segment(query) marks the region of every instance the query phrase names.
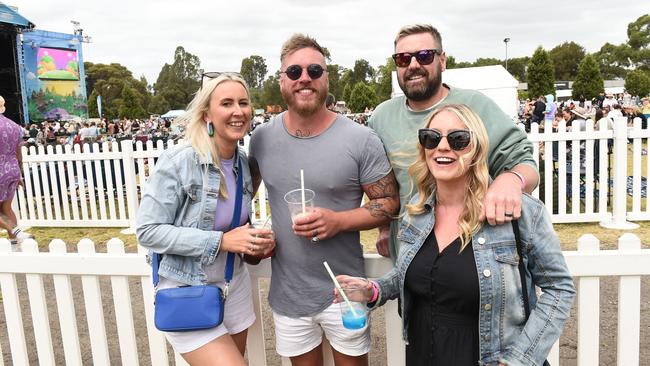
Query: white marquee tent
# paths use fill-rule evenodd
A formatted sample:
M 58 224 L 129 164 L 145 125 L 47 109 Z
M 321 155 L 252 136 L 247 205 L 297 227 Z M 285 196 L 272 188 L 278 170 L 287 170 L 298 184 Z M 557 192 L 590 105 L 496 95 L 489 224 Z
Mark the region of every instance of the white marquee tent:
M 518 81 L 500 65 L 491 66 L 477 67 L 445 70 L 442 75 L 443 82 L 454 87 L 478 90 L 492 99 L 509 116 L 516 120 L 518 105 L 517 93 Z M 399 87 L 397 80 L 396 72 L 393 72 L 392 89 L 392 97 L 404 94 Z

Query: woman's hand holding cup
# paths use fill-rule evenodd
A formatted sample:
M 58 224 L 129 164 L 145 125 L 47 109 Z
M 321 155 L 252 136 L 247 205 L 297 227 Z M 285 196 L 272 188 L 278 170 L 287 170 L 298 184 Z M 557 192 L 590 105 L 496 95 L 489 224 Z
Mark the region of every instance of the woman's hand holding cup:
M 372 283 L 368 280 L 369 279 L 344 275 L 339 275 L 335 277 L 344 291 L 345 291 L 349 301 L 366 303 L 372 299 L 373 293 L 373 288 Z M 339 291 L 335 287 L 334 292 L 335 298 L 334 302 L 339 303 L 344 301 Z M 346 289 L 360 289 L 356 291 L 346 291 Z

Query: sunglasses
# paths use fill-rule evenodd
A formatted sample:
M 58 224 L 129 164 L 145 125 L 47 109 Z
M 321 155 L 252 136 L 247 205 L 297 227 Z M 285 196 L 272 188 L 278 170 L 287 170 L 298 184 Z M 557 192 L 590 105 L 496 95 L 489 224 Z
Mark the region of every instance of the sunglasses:
M 449 145 L 452 150 L 459 151 L 464 150 L 471 143 L 471 132 L 468 130 L 459 130 L 453 131 L 444 136 L 438 131 L 426 128 L 428 129 L 419 129 L 418 134 L 419 143 L 426 149 L 433 149 L 437 148 L 443 137 L 446 137 Z
M 299 65 L 290 65 L 282 73 L 286 74 L 288 78 L 295 81 L 299 79 L 302 75 L 303 71 L 303 67 Z M 317 64 L 311 64 L 306 67 L 308 76 L 313 80 L 318 79 L 322 76 L 325 70 L 321 65 Z
M 442 52 L 440 50 L 432 49 L 426 49 L 424 50 L 420 50 L 412 53 L 410 52 L 406 52 L 396 53 L 392 55 L 392 59 L 393 58 L 397 67 L 408 67 L 411 61 L 414 56 L 420 65 L 428 65 L 432 63 L 434 59 L 436 54 L 440 54 Z
M 202 89 L 204 82 L 204 78 L 212 79 L 216 78 L 222 75 L 227 75 L 242 78 L 241 74 L 236 72 L 205 72 L 201 74 L 201 88 L 199 89 Z

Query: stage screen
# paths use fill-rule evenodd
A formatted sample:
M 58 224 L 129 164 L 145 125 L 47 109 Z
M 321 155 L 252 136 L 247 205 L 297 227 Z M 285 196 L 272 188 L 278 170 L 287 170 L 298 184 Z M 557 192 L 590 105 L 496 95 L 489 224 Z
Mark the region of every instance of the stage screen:
M 38 78 L 42 80 L 79 80 L 79 72 L 77 51 L 72 49 L 64 49 L 42 47 L 38 49 L 37 58 L 37 70 Z

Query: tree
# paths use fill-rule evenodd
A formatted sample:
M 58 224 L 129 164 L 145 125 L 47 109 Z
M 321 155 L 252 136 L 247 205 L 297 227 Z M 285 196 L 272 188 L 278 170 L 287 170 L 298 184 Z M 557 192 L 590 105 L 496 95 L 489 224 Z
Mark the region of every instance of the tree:
M 646 72 L 642 70 L 633 70 L 628 73 L 625 79 L 625 87 L 628 92 L 633 95 L 644 96 L 648 96 L 650 93 L 650 75 Z
M 369 86 L 362 82 L 358 82 L 354 87 L 351 94 L 349 102 L 347 106 L 352 112 L 357 113 L 364 112 L 366 108 L 374 108 L 377 103 L 377 99 L 375 93 Z
M 555 94 L 554 79 L 553 75 L 554 71 L 553 65 L 548 53 L 540 46 L 535 51 L 528 65 L 527 78 L 529 97 L 534 98 L 540 95 Z
M 241 64 L 240 73 L 242 77 L 247 83 L 250 88 L 255 89 L 260 88 L 263 83 L 267 73 L 267 66 L 264 58 L 260 56 L 256 55 L 250 55 L 252 56 L 243 59 Z
M 630 65 L 629 61 L 631 56 L 631 50 L 628 44 L 614 45 L 609 43 L 605 43 L 598 52 L 597 51 L 594 55 L 599 65 L 603 78 L 607 79 L 624 78 L 627 72 L 627 69 Z
M 352 89 L 351 84 L 347 83 L 343 89 L 342 100 L 346 102 L 346 103 L 349 102 L 352 93 Z
M 150 114 L 163 114 L 170 110 L 170 105 L 168 101 L 161 95 L 152 96 L 149 106 L 148 110 Z
M 341 74 L 344 68 L 336 64 L 327 64 L 327 70 L 329 82 L 329 92 L 333 94 L 337 100 L 342 96 L 343 86 L 341 83 Z
M 169 102 L 171 109 L 184 109 L 191 100 L 201 84 L 201 76 L 200 61 L 198 57 L 188 52 L 182 47 L 178 46 L 175 51 L 173 64 L 164 64 L 154 86 L 155 95 L 162 95 Z
M 494 65 L 502 65 L 503 63 L 502 61 L 495 58 L 479 58 L 473 63 L 473 67 L 489 66 Z
M 553 48 L 549 53 L 549 54 L 554 66 L 554 75 L 556 80 L 575 80 L 576 74 L 577 76 L 579 62 L 584 59 L 586 53 L 584 48 L 575 42 L 565 42 Z
M 635 68 L 650 72 L 650 14 L 645 14 L 637 19 L 636 21 L 629 24 L 627 32 L 628 38 L 628 44 L 631 49 L 631 53 L 630 58 Z
M 446 57 L 446 69 L 451 69 L 456 68 L 456 60 L 454 56 L 448 55 Z
M 150 96 L 146 79 L 142 76 L 139 81 L 135 79 L 130 71 L 125 67 L 117 63 L 107 64 L 94 64 L 86 61 L 85 65 L 87 91 L 89 95 L 88 102 L 88 111 L 90 117 L 99 117 L 96 102 L 97 96 L 101 96 L 102 102 L 102 113 L 104 117 L 111 118 L 117 118 L 123 102 L 123 92 L 125 88 L 130 88 L 133 90 L 129 94 L 138 100 L 139 105 L 146 111 L 149 103 Z
M 380 103 L 391 98 L 392 90 L 392 72 L 396 70 L 396 66 L 392 57 L 388 57 L 384 65 L 379 66 L 377 72 L 377 82 L 375 85 L 375 92 L 377 99 L 377 103 Z
M 263 106 L 272 105 L 279 105 L 284 107 L 285 103 L 282 96 L 278 80 L 279 80 L 279 70 L 275 75 L 269 76 L 264 82 L 262 88 L 261 103 Z
M 121 100 L 122 102 L 119 108 L 118 114 L 119 118 L 143 118 L 148 116 L 145 110 L 142 105 L 142 101 L 139 94 L 132 87 L 126 86 L 122 91 Z
M 598 96 L 604 89 L 604 85 L 597 62 L 593 56 L 587 55 L 582 60 L 579 65 L 575 82 L 573 83 L 572 92 L 574 99 L 582 97 L 586 100 L 590 100 Z
M 349 82 L 353 85 L 355 85 L 359 82 L 367 82 L 373 79 L 375 74 L 375 71 L 368 61 L 364 59 L 360 59 L 355 61 L 354 67 L 352 71 L 351 78 Z
M 523 57 L 508 59 L 508 70 L 518 81 L 522 82 L 526 82 L 526 72 L 527 66 L 531 58 L 527 56 Z

